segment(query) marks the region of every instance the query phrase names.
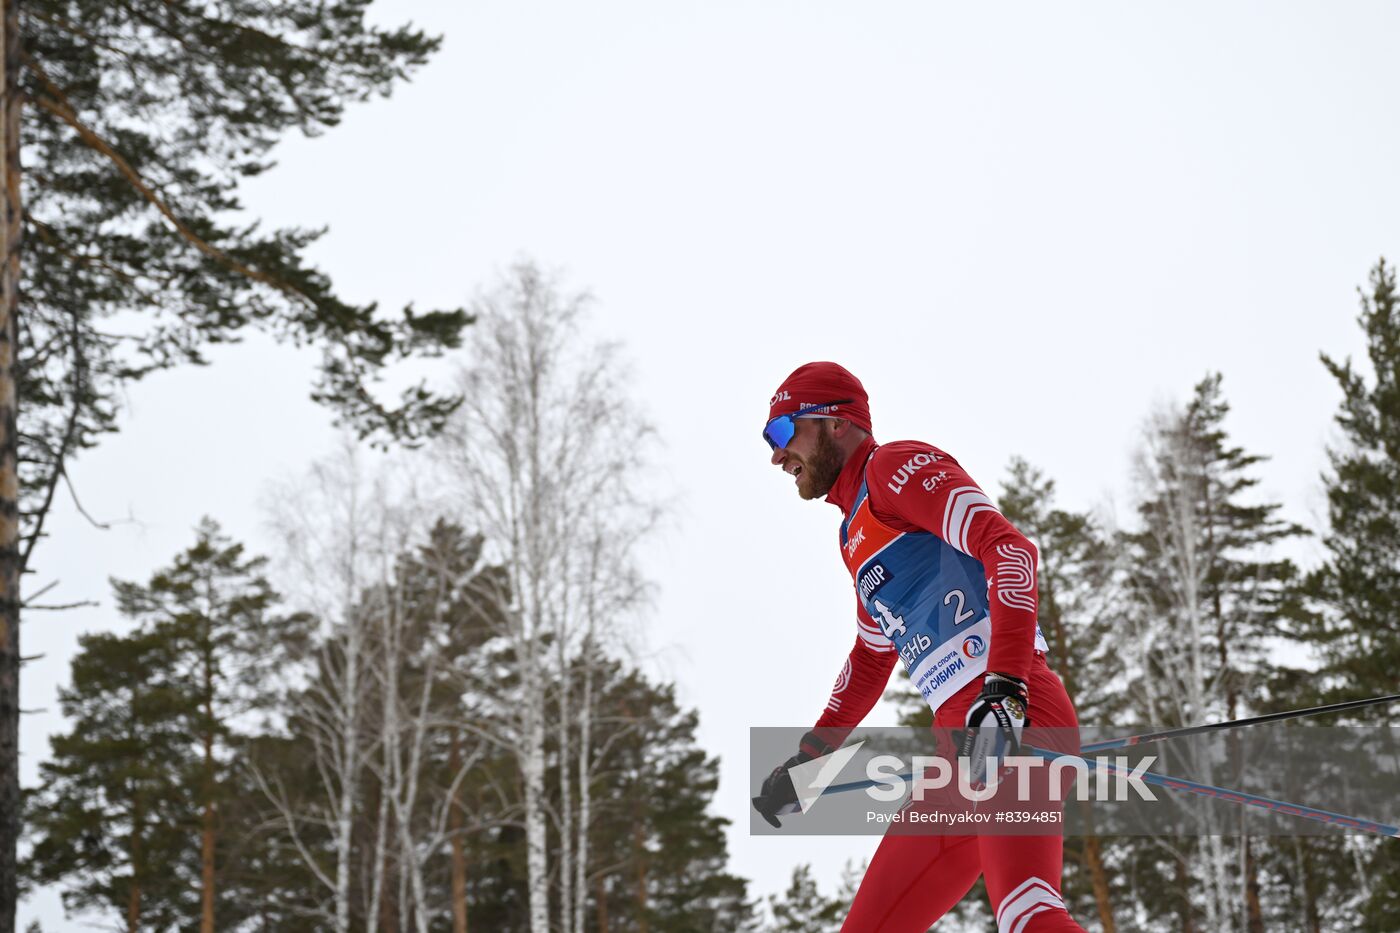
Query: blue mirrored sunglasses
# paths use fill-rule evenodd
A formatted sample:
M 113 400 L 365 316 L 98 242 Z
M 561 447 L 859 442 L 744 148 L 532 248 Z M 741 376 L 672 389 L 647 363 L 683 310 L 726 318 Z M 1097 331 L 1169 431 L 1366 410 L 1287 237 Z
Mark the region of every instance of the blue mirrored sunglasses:
M 763 431 L 763 438 L 773 450 L 784 449 L 794 436 L 796 419 L 812 413 L 824 411 L 834 406 L 851 403 L 853 399 L 844 399 L 801 408 L 791 413 L 779 416 L 768 421 Z

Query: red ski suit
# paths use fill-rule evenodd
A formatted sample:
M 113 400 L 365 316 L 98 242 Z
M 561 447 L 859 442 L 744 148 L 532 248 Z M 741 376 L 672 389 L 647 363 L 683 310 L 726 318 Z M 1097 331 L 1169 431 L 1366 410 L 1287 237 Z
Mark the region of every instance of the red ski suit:
M 952 457 L 926 444 L 908 441 L 879 446 L 869 438 L 850 457 L 826 499 L 848 513 L 864 478 L 868 484 L 871 515 L 895 531 L 932 533 L 983 564 L 987 578 L 992 633 L 987 669 L 1019 678 L 1028 684 L 1031 728 L 1055 727 L 1054 737 L 1041 742 L 1068 752 L 1078 751 L 1077 719 L 1060 679 L 1047 667 L 1043 652 L 1036 650 L 1036 548 L 993 505 Z M 983 875 L 1000 933 L 1046 933 L 1050 931 L 1082 931 L 1066 911 L 1059 893 L 1062 862 L 1062 836 L 984 835 L 915 835 L 887 832 L 867 870 L 842 929 L 844 933 L 922 933 L 965 895 L 979 875 Z M 857 639 L 816 728 L 826 736 L 843 736 L 861 722 L 880 697 L 898 658 L 894 646 L 857 598 Z M 960 728 L 982 685 L 979 677 L 942 701 L 934 713 L 937 728 Z

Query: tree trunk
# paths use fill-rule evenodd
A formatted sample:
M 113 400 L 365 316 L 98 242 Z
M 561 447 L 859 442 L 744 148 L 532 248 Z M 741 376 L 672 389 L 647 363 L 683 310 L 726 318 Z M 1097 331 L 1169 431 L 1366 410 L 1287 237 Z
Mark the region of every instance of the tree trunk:
M 1250 838 L 1246 835 L 1242 840 L 1244 848 L 1245 879 L 1247 930 L 1251 933 L 1264 933 L 1265 929 L 1262 917 L 1262 913 L 1256 863 L 1252 853 Z
M 399 914 L 396 896 L 397 887 L 391 883 L 394 876 L 393 866 L 389 863 L 390 851 L 387 844 L 388 834 L 391 830 L 387 825 L 393 818 L 389 805 L 387 793 L 381 792 L 381 812 L 384 816 L 384 823 L 380 837 L 381 842 L 376 844 L 374 857 L 380 892 L 377 903 L 377 913 L 370 913 L 372 926 L 368 928 L 371 933 L 381 930 L 385 933 L 399 933 L 398 918 Z
M 458 797 L 463 791 L 458 787 L 452 794 L 452 800 L 448 802 L 448 828 L 452 836 L 452 933 L 466 933 L 466 839 L 462 839 L 462 804 Z M 452 733 L 452 760 L 449 770 L 455 775 L 462 770 L 462 732 L 453 728 Z
M 1178 856 L 1175 863 L 1175 886 L 1180 902 L 1180 913 L 1181 933 L 1198 933 L 1193 916 L 1190 897 L 1190 881 L 1184 856 Z
M 580 706 L 578 765 L 579 808 L 577 819 L 577 842 L 575 855 L 576 869 L 574 919 L 574 930 L 578 933 L 584 933 L 587 892 L 586 876 L 589 853 L 589 831 L 592 818 L 591 799 L 591 723 L 593 715 L 592 664 L 592 641 L 591 637 L 585 642 L 583 684 Z
M 1321 933 L 1320 915 L 1318 910 L 1314 879 L 1311 871 L 1312 861 L 1311 854 L 1304 851 L 1305 841 L 1295 837 L 1293 843 L 1295 862 L 1301 881 L 1305 920 L 1307 933 Z
M 127 933 L 139 933 L 139 925 L 141 894 L 140 882 L 133 876 L 130 886 L 127 909 Z
M 451 893 L 453 917 L 453 933 L 467 933 L 467 868 L 464 839 L 464 825 L 459 785 L 453 792 L 453 798 L 449 803 L 449 825 L 451 837 Z M 454 729 L 452 735 L 450 773 L 456 776 L 462 768 L 462 743 L 460 730 Z
M 649 901 L 648 894 L 647 855 L 641 830 L 641 820 L 637 818 L 634 822 L 634 837 L 633 852 L 636 859 L 637 887 L 636 899 L 637 913 L 637 929 L 642 933 L 648 933 L 649 927 L 647 914 Z
M 372 867 L 371 872 L 369 905 L 366 912 L 368 928 L 371 933 L 379 926 L 387 930 L 390 926 L 384 909 L 388 899 L 385 894 L 387 873 L 386 839 L 389 809 L 389 801 L 381 781 L 377 787 L 376 823 L 374 842 L 370 855 Z
M 607 895 L 605 877 L 601 875 L 597 878 L 596 895 L 596 907 L 597 933 L 609 933 L 609 921 L 607 909 Z
M 203 792 L 204 796 L 201 855 L 202 861 L 202 902 L 201 933 L 214 933 L 215 875 L 215 824 L 216 818 L 213 743 L 214 718 L 212 704 L 212 659 L 206 656 L 205 666 L 205 715 Z
M 341 768 L 335 827 L 336 874 L 335 897 L 335 933 L 350 933 L 351 872 L 353 853 L 353 826 L 358 792 L 357 781 L 360 755 L 358 729 L 360 716 L 358 675 L 361 662 L 361 622 L 352 615 L 348 620 L 349 626 L 344 688 L 342 695 L 337 698 L 342 704 L 339 709 L 341 734 L 340 762 Z
M 1094 831 L 1091 811 L 1086 804 L 1085 815 L 1087 833 L 1085 837 L 1084 860 L 1089 874 L 1103 933 L 1116 933 L 1116 925 L 1110 895 L 1109 887 L 1102 859 L 1101 841 Z
M 132 824 L 130 839 L 130 851 L 132 875 L 127 907 L 127 933 L 139 933 L 140 925 L 142 858 L 141 836 L 144 826 L 139 794 L 133 801 Z
M 572 680 L 568 654 L 568 639 L 562 631 L 556 643 L 559 674 L 558 723 L 560 802 L 559 825 L 559 849 L 558 853 L 560 896 L 560 933 L 574 933 L 574 887 L 575 880 L 573 859 L 574 823 L 569 724 L 571 720 Z
M 202 843 L 201 847 L 203 888 L 202 900 L 201 933 L 214 933 L 215 875 L 215 806 L 211 796 L 206 796 L 203 812 Z M 205 748 L 206 760 L 206 768 L 212 768 L 211 738 L 206 736 Z M 206 793 L 212 789 L 208 786 L 213 781 L 207 781 Z
M 451 873 L 451 888 L 453 923 L 453 933 L 468 933 L 467 877 L 467 865 L 464 842 L 461 834 L 462 828 L 461 816 L 455 813 L 454 806 Z
M 530 933 L 550 933 L 548 872 L 545 778 L 545 729 L 543 719 L 542 700 L 537 693 L 535 698 L 527 697 L 526 702 L 534 705 L 529 712 L 529 721 L 522 765 L 525 787 Z M 531 683 L 531 687 L 538 687 L 538 683 Z
M 3 137 L 5 206 L 0 225 L 0 933 L 15 933 L 17 898 L 17 846 L 20 829 L 20 788 L 19 784 L 20 552 L 18 506 L 17 425 L 18 392 L 15 372 L 18 352 L 18 298 L 22 217 L 19 133 L 21 109 L 18 80 L 21 49 L 18 0 L 5 0 L 0 21 L 0 45 L 5 59 L 0 72 L 0 133 Z

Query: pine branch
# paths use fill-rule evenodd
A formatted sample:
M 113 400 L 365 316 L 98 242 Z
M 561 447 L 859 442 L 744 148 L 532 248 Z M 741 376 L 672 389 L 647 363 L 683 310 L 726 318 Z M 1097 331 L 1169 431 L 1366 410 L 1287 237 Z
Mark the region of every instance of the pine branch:
M 132 187 L 164 216 L 181 236 L 203 254 L 229 269 L 249 279 L 266 285 L 285 294 L 313 310 L 318 307 L 316 301 L 293 285 L 243 263 L 206 241 L 180 220 L 173 210 L 146 182 L 139 173 L 113 146 L 80 120 L 64 93 L 48 76 L 35 60 L 26 53 L 23 57 L 24 62 L 44 86 L 47 95 L 34 99 L 34 103 L 56 116 L 73 129 L 86 144 L 109 159 Z
M 75 507 L 84 518 L 95 527 L 102 530 L 109 530 L 113 524 L 109 522 L 101 522 L 92 517 L 82 505 L 77 496 L 76 491 L 72 484 L 71 480 L 65 470 L 59 472 L 64 480 L 70 494 L 70 496 Z
M 87 369 L 86 361 L 81 351 L 81 339 L 78 332 L 77 316 L 73 315 L 70 336 L 75 364 L 71 372 L 72 387 L 72 406 L 58 451 L 54 452 L 52 469 L 47 481 L 42 505 L 37 514 L 37 518 L 32 532 L 28 535 L 19 562 L 21 573 L 29 566 L 31 556 L 41 537 L 44 524 L 55 495 L 60 477 L 66 477 L 66 458 L 76 436 L 78 419 L 83 407 L 82 375 Z M 75 506 L 78 501 L 74 492 Z M 71 479 L 68 484 L 72 492 Z

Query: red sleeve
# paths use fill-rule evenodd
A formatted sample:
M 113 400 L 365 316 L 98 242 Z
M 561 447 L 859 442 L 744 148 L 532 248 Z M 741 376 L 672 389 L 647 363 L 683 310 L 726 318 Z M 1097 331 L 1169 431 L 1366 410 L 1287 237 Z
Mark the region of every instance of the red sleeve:
M 862 721 L 882 695 L 898 656 L 893 646 L 858 604 L 857 608 L 859 635 L 834 685 L 830 699 L 815 728 L 830 746 L 839 746 L 847 734 Z M 879 639 L 867 634 L 873 628 Z
M 988 600 L 992 631 L 987 670 L 1027 680 L 1033 657 L 1037 611 L 1037 548 L 1005 518 L 959 464 L 944 452 L 920 442 L 905 441 L 881 446 L 872 457 L 866 473 L 872 509 L 876 517 L 897 529 L 930 531 L 958 550 L 982 562 L 989 583 Z

